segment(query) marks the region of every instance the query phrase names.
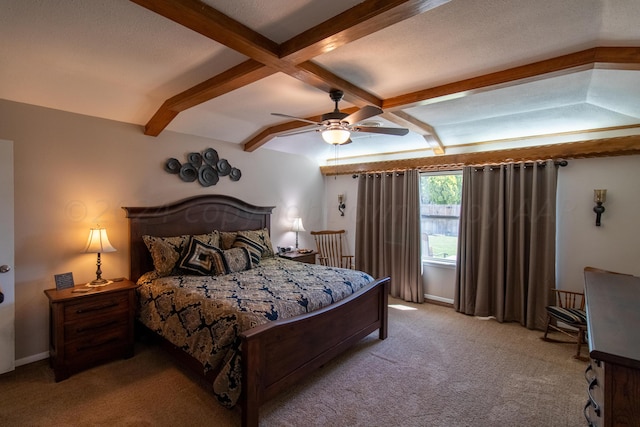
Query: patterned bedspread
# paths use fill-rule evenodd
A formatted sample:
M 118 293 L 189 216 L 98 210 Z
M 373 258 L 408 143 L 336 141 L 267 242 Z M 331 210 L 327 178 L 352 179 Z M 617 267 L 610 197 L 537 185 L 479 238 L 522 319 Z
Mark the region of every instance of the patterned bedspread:
M 139 280 L 139 320 L 145 325 L 194 357 L 202 363 L 206 371 L 213 370 L 216 374 L 213 386 L 214 392 L 220 402 L 227 407 L 232 407 L 239 400 L 241 381 L 240 346 L 239 333 L 261 324 L 278 319 L 287 318 L 313 311 L 340 300 L 373 281 L 371 276 L 359 271 L 327 267 L 291 261 L 276 257 L 261 260 L 259 267 L 244 271 L 220 276 L 174 276 L 160 277 L 154 272 L 145 273 Z

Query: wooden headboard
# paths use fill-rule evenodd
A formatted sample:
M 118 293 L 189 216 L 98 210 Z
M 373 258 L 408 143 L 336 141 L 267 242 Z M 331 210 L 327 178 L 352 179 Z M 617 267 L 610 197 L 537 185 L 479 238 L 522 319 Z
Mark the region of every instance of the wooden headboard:
M 231 196 L 219 195 L 204 195 L 189 198 L 161 206 L 147 207 L 123 207 L 129 220 L 130 280 L 135 282 L 145 272 L 153 270 L 153 263 L 150 255 L 141 237 L 147 235 L 162 237 L 208 233 L 214 230 L 226 231 L 251 230 L 266 228 L 270 229 L 271 214 L 274 207 L 262 207 L 252 205 Z

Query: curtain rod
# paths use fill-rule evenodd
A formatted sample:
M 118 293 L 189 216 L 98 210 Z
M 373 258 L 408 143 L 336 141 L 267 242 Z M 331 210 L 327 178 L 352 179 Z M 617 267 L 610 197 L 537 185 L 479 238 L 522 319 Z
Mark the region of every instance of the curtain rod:
M 476 172 L 482 170 L 485 166 L 489 166 L 491 168 L 495 167 L 499 167 L 513 163 L 495 163 L 497 164 L 492 164 L 470 165 L 470 166 L 475 168 Z M 545 167 L 546 163 L 543 161 L 538 161 L 536 162 L 523 162 L 525 168 L 532 166 Z M 560 160 L 558 161 L 554 161 L 554 165 L 557 166 L 564 167 L 568 165 L 568 160 Z M 515 163 L 515 167 L 518 168 L 520 167 L 519 163 Z
M 368 172 L 364 174 L 361 174 L 364 176 L 385 174 L 390 175 L 396 174 L 396 176 L 399 176 L 404 175 L 404 171 L 379 171 L 375 172 Z M 358 178 L 361 175 L 357 174 L 353 174 L 352 177 L 354 179 Z
M 453 171 L 458 171 L 467 166 L 479 168 L 475 170 L 481 170 L 482 167 L 489 166 L 496 167 L 509 164 L 510 163 L 501 162 L 503 163 L 492 163 L 469 165 L 455 165 L 455 167 L 447 167 L 451 165 L 440 166 L 436 168 L 423 168 L 425 169 L 418 168 L 418 172 Z M 382 173 L 390 174 L 395 173 L 399 175 L 404 174 L 405 169 L 400 170 L 374 171 L 364 173 L 364 175 L 379 174 L 384 174 Z M 543 167 L 547 164 L 543 161 L 532 161 L 528 162 L 524 162 L 525 167 L 536 165 L 539 167 Z M 568 165 L 568 161 L 566 160 L 553 161 L 556 166 L 564 167 Z M 355 179 L 359 177 L 359 174 L 353 174 L 351 178 Z M 516 168 L 520 165 L 516 163 Z

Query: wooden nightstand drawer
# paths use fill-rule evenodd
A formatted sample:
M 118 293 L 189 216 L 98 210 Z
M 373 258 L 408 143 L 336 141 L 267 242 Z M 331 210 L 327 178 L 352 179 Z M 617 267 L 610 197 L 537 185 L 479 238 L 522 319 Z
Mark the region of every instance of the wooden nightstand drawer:
M 100 334 L 104 334 L 114 329 L 127 330 L 128 322 L 128 312 L 125 311 L 113 316 L 102 316 L 90 319 L 86 322 L 75 322 L 64 325 L 65 341 L 71 341 L 89 336 L 90 337 Z
M 129 309 L 129 302 L 128 293 L 120 293 L 100 295 L 88 300 L 84 299 L 77 302 L 69 303 L 65 304 L 64 313 L 65 322 L 82 322 L 90 318 L 98 316 L 112 316 L 119 312 L 127 312 Z
M 133 356 L 134 340 L 135 290 L 137 286 L 132 281 L 124 280 L 85 292 L 74 292 L 75 288 L 61 290 L 51 289 L 45 291 L 50 304 L 50 363 L 55 373 L 56 382 L 62 380 L 74 373 L 114 358 Z
M 92 335 L 88 335 L 65 344 L 64 349 L 65 356 L 67 360 L 67 364 L 72 364 L 80 362 L 84 359 L 91 361 L 98 359 L 103 360 L 105 355 L 109 358 L 116 348 L 120 348 L 127 344 L 128 330 L 126 327 L 112 328 L 99 334 Z

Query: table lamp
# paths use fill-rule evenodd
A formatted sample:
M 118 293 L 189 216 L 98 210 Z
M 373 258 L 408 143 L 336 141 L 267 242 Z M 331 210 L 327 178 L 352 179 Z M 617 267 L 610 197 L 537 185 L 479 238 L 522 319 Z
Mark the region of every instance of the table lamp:
M 298 218 L 294 218 L 291 230 L 292 232 L 293 230 L 296 234 L 295 248 L 298 249 L 298 233 L 300 232 L 304 232 L 305 230 L 303 226 L 301 218 L 297 217 Z
M 105 228 L 100 228 L 98 225 L 98 228 L 91 228 L 86 247 L 83 252 L 86 253 L 97 253 L 97 262 L 96 279 L 86 285 L 94 287 L 101 286 L 105 286 L 109 282 L 101 277 L 102 272 L 101 269 L 101 253 L 110 252 L 115 252 L 116 250 L 110 243 Z

